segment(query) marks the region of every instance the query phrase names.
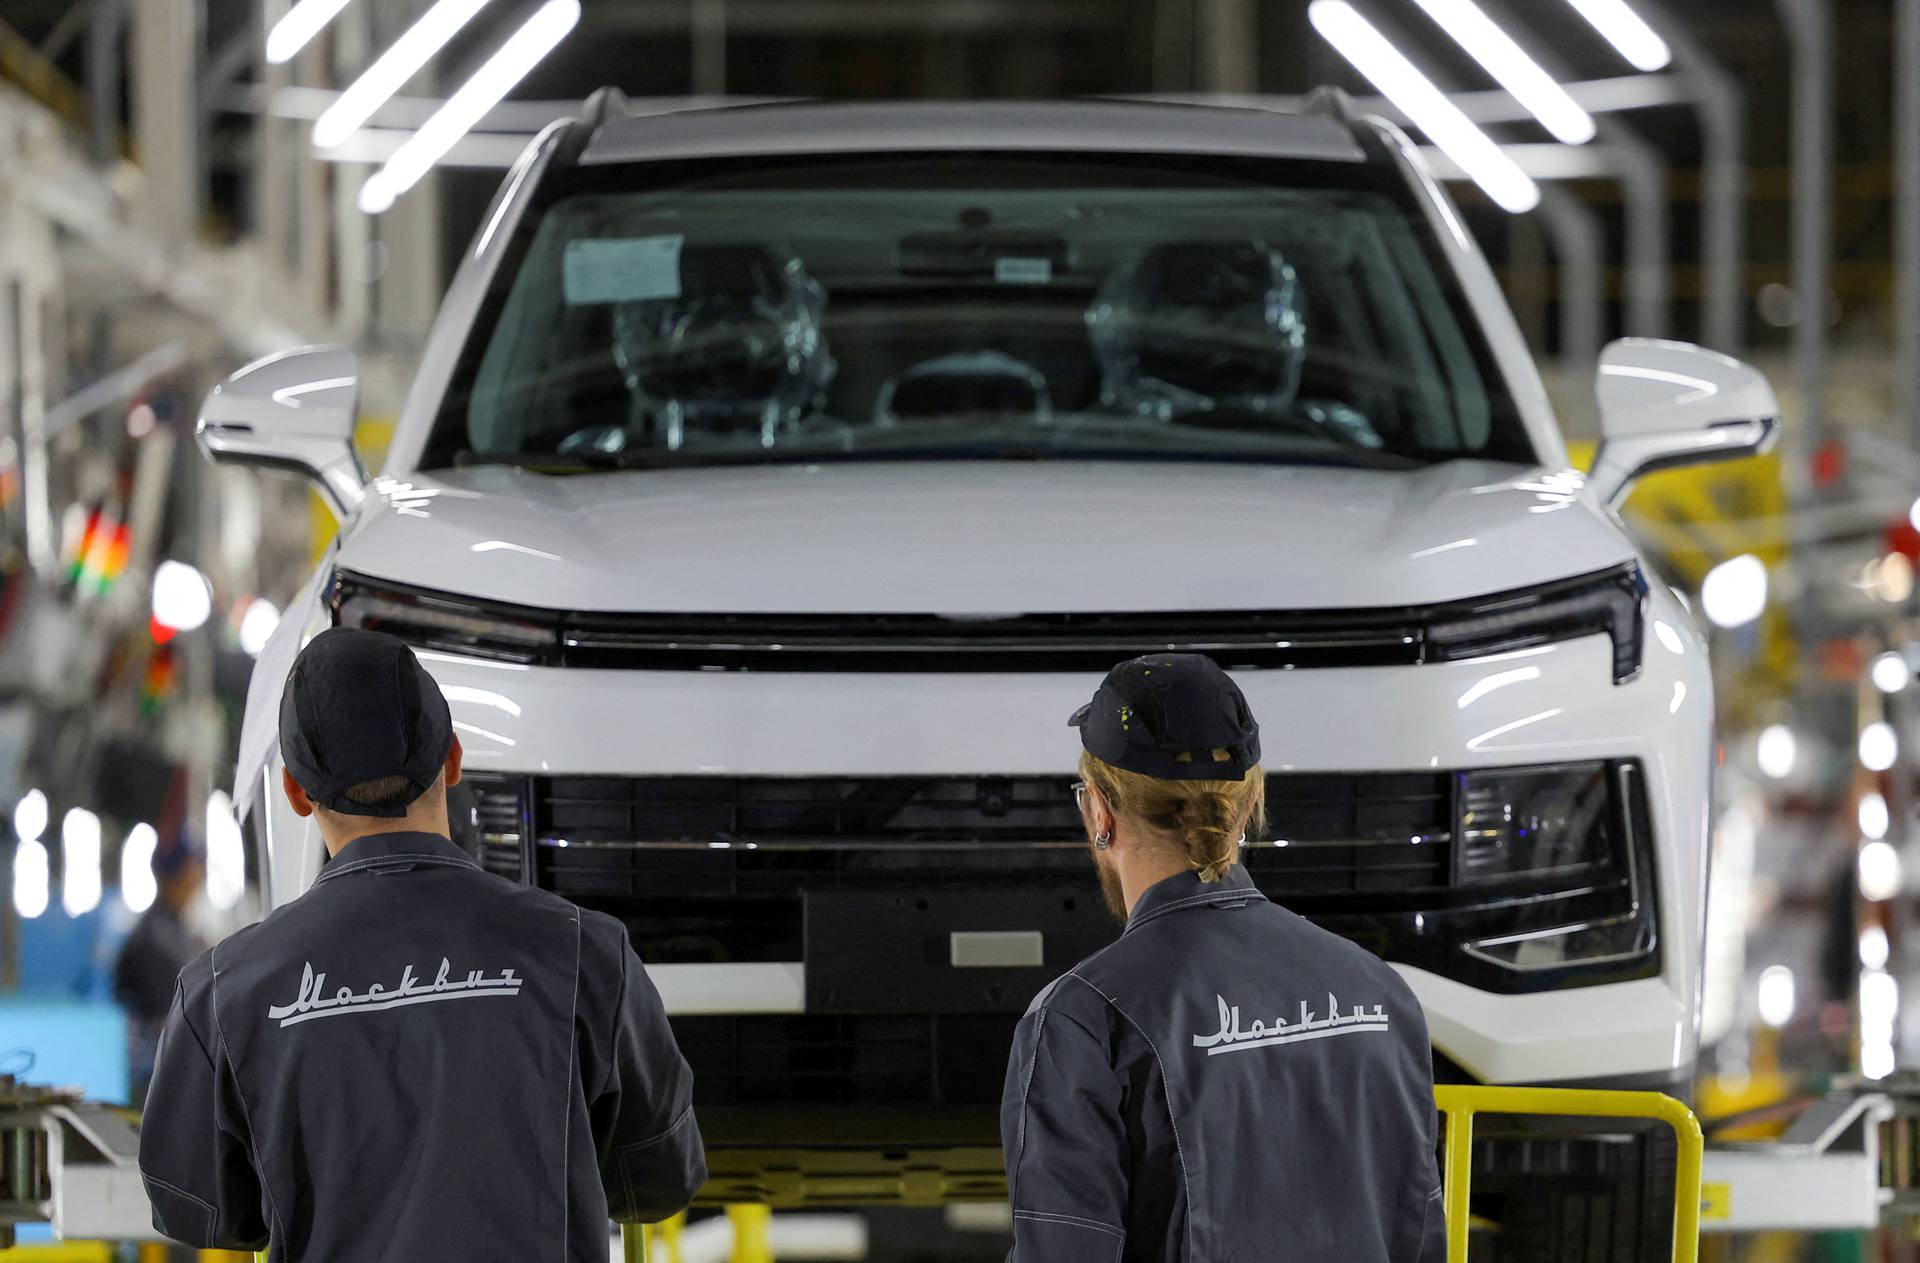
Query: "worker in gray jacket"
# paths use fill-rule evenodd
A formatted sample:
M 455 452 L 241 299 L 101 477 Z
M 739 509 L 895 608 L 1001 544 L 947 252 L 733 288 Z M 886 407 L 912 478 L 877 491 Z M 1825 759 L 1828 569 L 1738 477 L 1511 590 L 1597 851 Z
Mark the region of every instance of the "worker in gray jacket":
M 1016 1033 L 1001 1110 L 1017 1263 L 1284 1263 L 1437 1263 L 1445 1257 L 1429 1042 L 1422 1013 L 1409 988 L 1379 959 L 1267 900 L 1239 864 L 1241 845 L 1264 826 L 1258 728 L 1237 685 L 1209 658 L 1161 653 L 1119 664 L 1071 721 L 1082 733 L 1080 805 L 1103 893 L 1125 927 L 1120 937 L 1036 996 Z
M 692 1076 L 670 1032 L 660 999 L 616 920 L 484 872 L 449 836 L 446 789 L 460 780 L 461 753 L 444 696 L 404 643 L 377 632 L 337 629 L 321 633 L 297 657 L 286 686 L 279 723 L 286 795 L 296 813 L 315 817 L 331 858 L 309 892 L 201 956 L 183 971 L 162 1038 L 141 1129 L 140 1163 L 158 1231 L 196 1247 L 270 1248 L 274 1263 L 297 1260 L 548 1259 L 606 1263 L 609 1219 L 659 1220 L 685 1207 L 707 1174 L 691 1103 Z

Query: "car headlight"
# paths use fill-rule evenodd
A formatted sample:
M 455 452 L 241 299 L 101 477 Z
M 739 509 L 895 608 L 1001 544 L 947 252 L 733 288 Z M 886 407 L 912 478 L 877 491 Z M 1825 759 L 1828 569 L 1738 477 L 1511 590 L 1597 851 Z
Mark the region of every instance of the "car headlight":
M 1467 955 L 1517 973 L 1576 969 L 1582 973 L 1621 967 L 1652 967 L 1657 945 L 1650 857 L 1636 835 L 1644 831 L 1644 797 L 1637 763 L 1592 762 L 1459 773 L 1456 784 L 1455 886 L 1504 900 L 1501 931 L 1462 943 Z M 1547 899 L 1527 898 L 1529 892 L 1551 891 Z
M 384 631 L 416 647 L 519 663 L 537 663 L 552 660 L 559 650 L 558 617 L 531 610 L 508 610 L 458 601 L 439 594 L 421 593 L 341 571 L 335 573 L 329 601 L 336 625 Z
M 1544 878 L 1558 879 L 1614 866 L 1622 850 L 1608 763 L 1596 762 L 1458 773 L 1455 883 L 1462 887 Z
M 1633 679 L 1641 669 L 1647 583 L 1638 565 L 1631 563 L 1602 573 L 1570 579 L 1454 608 L 1436 616 L 1426 628 L 1426 657 L 1433 662 L 1472 658 L 1605 632 L 1613 643 L 1613 678 L 1616 685 Z

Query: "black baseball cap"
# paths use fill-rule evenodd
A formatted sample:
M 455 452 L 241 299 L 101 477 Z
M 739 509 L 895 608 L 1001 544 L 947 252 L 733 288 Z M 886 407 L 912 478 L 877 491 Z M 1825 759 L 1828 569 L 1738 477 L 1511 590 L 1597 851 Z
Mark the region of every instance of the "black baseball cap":
M 339 813 L 363 816 L 398 817 L 438 779 L 453 740 L 450 711 L 442 692 L 405 643 L 385 633 L 353 628 L 332 628 L 320 633 L 302 649 L 291 668 L 281 700 L 279 726 L 282 755 L 293 778 L 316 804 Z M 344 792 L 353 785 L 394 776 L 406 776 L 413 791 L 398 805 L 373 806 L 349 801 Z
M 1098 759 L 1117 768 L 1163 779 L 1238 780 L 1260 761 L 1258 726 L 1239 687 L 1212 659 L 1200 654 L 1165 653 L 1146 655 L 1120 663 L 1107 674 L 1090 703 L 1072 714 L 1068 725 L 1080 729 L 1083 746 Z

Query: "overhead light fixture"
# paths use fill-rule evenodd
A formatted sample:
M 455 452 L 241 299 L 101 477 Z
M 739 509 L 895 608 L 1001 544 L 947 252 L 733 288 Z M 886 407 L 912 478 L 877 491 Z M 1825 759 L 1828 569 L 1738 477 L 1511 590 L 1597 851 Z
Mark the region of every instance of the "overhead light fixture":
M 270 64 L 281 64 L 290 60 L 339 14 L 351 0 L 299 0 L 269 30 L 265 43 L 265 57 Z
M 241 649 L 251 657 L 257 658 L 263 651 L 279 623 L 281 613 L 272 602 L 256 597 L 246 607 L 237 630 L 237 637 Z
M 1860 798 L 1857 810 L 1857 818 L 1860 831 L 1865 838 L 1872 840 L 1882 839 L 1886 836 L 1891 823 L 1889 806 L 1884 796 L 1876 791 L 1869 791 Z
M 1795 1009 L 1795 978 L 1791 969 L 1783 965 L 1771 965 L 1764 969 L 1759 976 L 1756 999 L 1760 1018 L 1769 1027 L 1780 1028 L 1790 1021 Z
M 1516 41 L 1471 0 L 1416 0 L 1423 10 L 1557 139 L 1568 144 L 1582 144 L 1594 138 L 1597 129 L 1591 116 Z
M 1533 180 L 1346 0 L 1313 0 L 1308 17 L 1315 29 L 1501 207 L 1516 214 L 1537 206 L 1541 193 Z
M 40 789 L 31 787 L 14 806 L 13 825 L 16 837 L 22 841 L 34 841 L 42 836 L 49 820 L 49 805 L 46 797 Z
M 1890 694 L 1898 693 L 1907 687 L 1912 678 L 1912 672 L 1903 654 L 1897 651 L 1887 651 L 1876 657 L 1871 665 L 1870 677 L 1875 686 L 1882 692 Z
M 46 911 L 49 901 L 50 864 L 46 846 L 38 840 L 22 839 L 16 846 L 13 861 L 13 900 L 16 913 L 23 919 L 35 919 Z
M 418 181 L 575 27 L 581 14 L 579 0 L 549 0 L 529 18 L 361 188 L 358 200 L 362 212 L 380 214 Z
M 83 808 L 73 808 L 66 813 L 62 823 L 63 876 L 62 887 L 63 907 L 69 916 L 81 916 L 98 906 L 102 892 L 102 853 L 100 820 L 96 814 Z
M 152 906 L 157 896 L 157 881 L 152 865 L 158 841 L 156 830 L 149 824 L 141 822 L 132 827 L 123 843 L 121 851 L 120 891 L 122 899 L 129 911 L 141 914 Z
M 1710 621 L 1723 628 L 1738 628 L 1754 621 L 1765 611 L 1768 593 L 1768 573 L 1764 562 L 1752 554 L 1742 554 L 1714 566 L 1703 579 L 1700 591 L 1700 605 Z
M 1873 840 L 1865 843 L 1859 851 L 1857 863 L 1859 888 L 1863 897 L 1872 902 L 1882 902 L 1895 898 L 1902 886 L 1902 866 L 1898 853 L 1891 844 L 1883 840 Z
M 316 148 L 335 148 L 358 130 L 485 6 L 489 0 L 438 0 L 350 85 L 316 121 L 311 138 Z
M 152 589 L 152 618 L 157 625 L 172 632 L 191 632 L 205 624 L 212 611 L 212 589 L 204 574 L 192 564 L 164 559 L 156 569 Z
M 1861 763 L 1868 771 L 1881 772 L 1889 770 L 1897 759 L 1898 745 L 1896 733 L 1890 724 L 1884 721 L 1875 721 L 1868 724 L 1861 730 L 1858 740 L 1858 755 Z
M 1756 741 L 1756 758 L 1762 774 L 1772 779 L 1783 779 L 1792 772 L 1797 757 L 1797 741 L 1791 728 L 1777 723 L 1764 728 Z
M 1669 45 L 1623 0 L 1566 0 L 1570 5 L 1611 44 L 1622 57 L 1638 69 L 1650 72 L 1664 69 L 1673 60 Z
M 245 884 L 244 836 L 235 815 L 232 800 L 225 791 L 216 789 L 208 797 L 205 816 L 206 853 L 205 858 L 205 889 L 209 902 L 218 910 L 230 909 L 241 899 Z

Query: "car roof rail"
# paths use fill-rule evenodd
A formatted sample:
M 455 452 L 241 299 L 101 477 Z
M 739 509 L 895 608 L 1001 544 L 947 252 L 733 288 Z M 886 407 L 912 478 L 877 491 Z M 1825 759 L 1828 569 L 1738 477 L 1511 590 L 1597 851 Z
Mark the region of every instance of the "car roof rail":
M 1343 89 L 1329 85 L 1321 85 L 1313 89 L 1301 99 L 1300 110 L 1302 114 L 1327 116 L 1349 123 L 1358 122 L 1361 116 L 1354 104 L 1352 97 Z
M 629 114 L 629 103 L 627 95 L 617 86 L 605 85 L 591 92 L 583 101 L 578 117 L 588 129 L 596 128 L 612 117 Z
M 605 85 L 590 92 L 570 119 L 555 151 L 554 159 L 558 164 L 574 165 L 598 129 L 611 117 L 621 117 L 630 113 L 627 95 L 620 89 L 611 85 Z

